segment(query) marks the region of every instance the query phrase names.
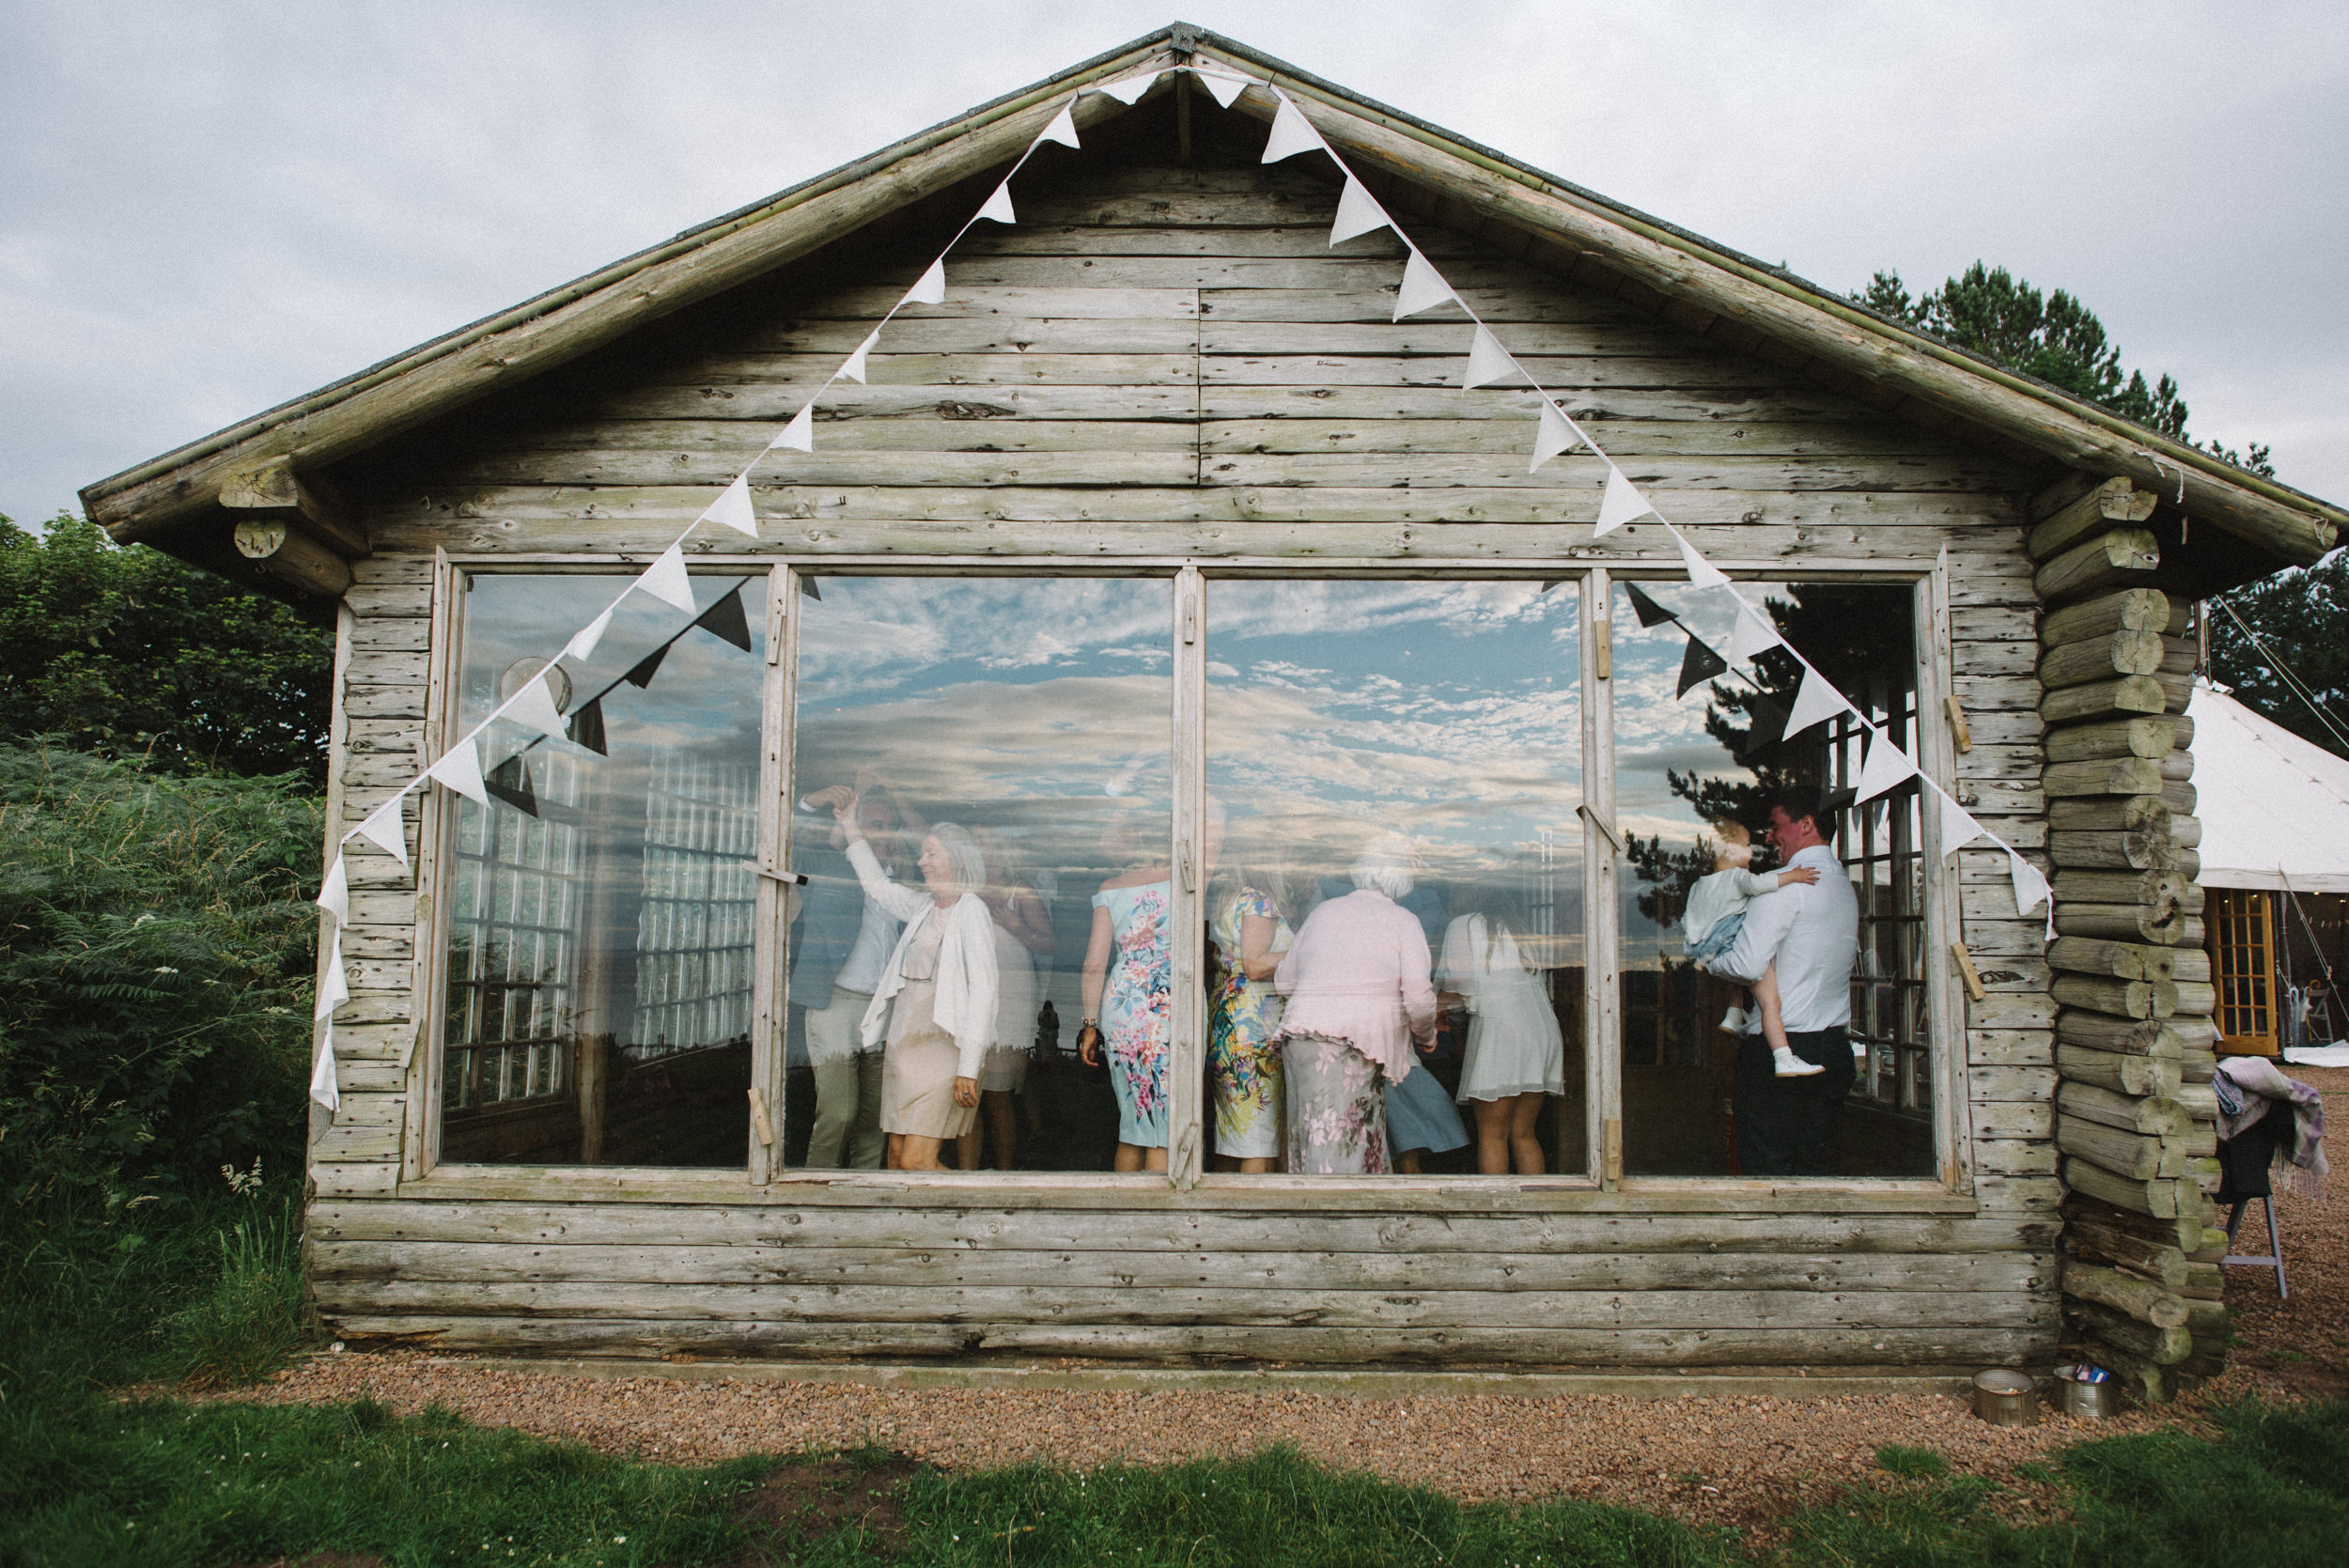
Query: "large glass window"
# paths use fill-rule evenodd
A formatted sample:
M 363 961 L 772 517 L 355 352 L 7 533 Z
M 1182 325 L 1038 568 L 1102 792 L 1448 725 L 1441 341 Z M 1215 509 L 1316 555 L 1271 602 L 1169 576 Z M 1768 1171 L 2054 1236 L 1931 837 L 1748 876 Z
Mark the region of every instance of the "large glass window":
M 1205 755 L 1208 843 L 1221 845 L 1205 887 L 1210 939 L 1206 1146 L 1217 1167 L 1254 1171 L 1583 1172 L 1588 1168 L 1583 1007 L 1580 689 L 1577 584 L 1566 582 L 1233 581 L 1208 582 Z M 1350 1045 L 1270 1047 L 1283 1026 L 1309 1025 Z
M 794 869 L 810 879 L 795 893 L 791 921 L 785 1157 L 790 1166 L 873 1168 L 895 1150 L 906 1167 L 1084 1170 L 1163 1168 L 1168 1139 L 1172 923 L 1173 586 L 1170 579 L 827 576 L 809 579 L 800 608 L 791 839 Z M 1104 1040 L 1081 1053 L 1080 1026 L 1097 1017 Z M 958 1104 L 957 1079 L 975 1078 L 977 1107 Z
M 441 1157 L 446 1161 L 732 1166 L 747 1155 L 764 576 L 696 576 L 696 613 L 631 593 L 591 656 L 564 658 L 551 684 L 569 733 L 552 738 L 501 719 L 478 742 L 490 803 L 453 799 L 456 815 L 446 889 Z M 468 732 L 606 605 L 622 581 L 606 577 L 482 575 L 466 581 L 455 733 Z
M 1852 713 L 1784 737 L 1801 667 L 1778 649 L 1728 669 L 1736 602 L 1727 594 L 1667 582 L 1616 585 L 1612 613 L 1616 815 L 1628 852 L 1620 919 L 1624 1163 L 1627 1175 L 1701 1175 L 1740 1172 L 1736 1035 L 1724 1022 L 1752 1003 L 1741 986 L 1710 973 L 1690 941 L 1690 920 L 1719 913 L 1695 896 L 1700 879 L 1741 865 L 1750 846 L 1753 868 L 1774 873 L 1784 862 L 1766 846 L 1772 801 L 1791 791 L 1821 794 L 1833 805 L 1827 846 L 1849 880 L 1858 908 L 1859 953 L 1850 981 L 1851 1093 L 1830 1108 L 1833 1173 L 1897 1177 L 1935 1172 L 1922 904 L 1924 869 L 1915 780 L 1857 809 L 1847 806 L 1864 754 L 1864 730 Z M 1748 600 L 1766 605 L 1782 633 L 1895 744 L 1915 755 L 1917 712 L 1912 590 L 1906 586 L 1740 583 Z M 1836 1063 L 1827 1075 L 1840 1089 L 1845 1066 Z

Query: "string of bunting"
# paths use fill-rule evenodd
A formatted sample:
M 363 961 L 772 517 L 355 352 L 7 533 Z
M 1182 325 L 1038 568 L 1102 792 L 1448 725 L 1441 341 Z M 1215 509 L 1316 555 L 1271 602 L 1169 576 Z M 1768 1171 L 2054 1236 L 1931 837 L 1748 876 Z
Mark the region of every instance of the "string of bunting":
M 1332 246 L 1385 227 L 1408 251 L 1392 315 L 1397 322 L 1446 303 L 1457 305 L 1474 324 L 1462 387 L 1473 390 L 1520 377 L 1540 397 L 1528 473 L 1582 447 L 1606 464 L 1595 537 L 1651 517 L 1673 538 L 1691 584 L 1735 598 L 1729 659 L 1743 664 L 1776 647 L 1802 665 L 1801 683 L 1778 739 L 1848 712 L 1870 736 L 1854 802 L 1864 803 L 1915 777 L 1937 798 L 1943 855 L 1984 838 L 2007 854 L 2018 912 L 2047 904 L 2052 939 L 2052 893 L 2044 876 L 1933 781 L 1782 637 L 1768 615 L 1747 599 L 1650 501 L 1507 348 L 1403 230 L 1285 92 L 1269 81 L 1191 64 L 1161 68 L 1073 92 L 996 187 L 898 301 L 709 505 L 529 679 L 338 841 L 316 901 L 334 920 L 313 1018 L 319 1033 L 309 1093 L 331 1112 L 339 1109 L 333 1017 L 350 996 L 341 935 L 351 915 L 346 847 L 362 837 L 410 870 L 404 811 L 406 798 L 432 782 L 486 808 L 492 796 L 535 814 L 526 772 L 482 768 L 479 742 L 502 720 L 532 735 L 523 750 L 560 737 L 602 753 L 601 692 L 565 714 L 552 684 L 561 659 L 591 659 L 625 600 L 639 592 L 694 618 L 618 679 L 647 687 L 670 645 L 697 626 L 747 648 L 751 644 L 738 587 L 706 610 L 698 610 L 682 547 L 705 522 L 758 538 L 751 474 L 776 452 L 813 452 L 815 408 L 831 387 L 844 379 L 863 383 L 882 331 L 909 304 L 941 305 L 946 297 L 945 257 L 978 222 L 1017 224 L 1010 181 L 1047 141 L 1081 147 L 1072 112 L 1081 94 L 1094 91 L 1131 106 L 1164 75 L 1187 71 L 1226 110 L 1251 85 L 1268 91 L 1278 105 L 1262 163 L 1319 150 L 1344 172 L 1345 183 L 1329 242 Z M 1730 661 L 1690 634 L 1679 693 L 1730 671 Z M 1626 586 L 1643 627 L 1679 619 L 1632 585 Z

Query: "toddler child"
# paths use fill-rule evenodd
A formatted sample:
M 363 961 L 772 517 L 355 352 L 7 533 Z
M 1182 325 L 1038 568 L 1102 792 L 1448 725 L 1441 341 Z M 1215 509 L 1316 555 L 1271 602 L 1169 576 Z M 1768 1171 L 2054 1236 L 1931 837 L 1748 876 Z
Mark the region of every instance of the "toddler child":
M 1820 877 L 1815 867 L 1790 867 L 1770 877 L 1750 871 L 1753 852 L 1750 831 L 1740 822 L 1723 821 L 1711 824 L 1721 840 L 1715 852 L 1715 872 L 1699 879 L 1689 891 L 1683 924 L 1688 956 L 1704 970 L 1730 949 L 1742 927 L 1750 900 L 1791 883 L 1815 884 Z M 1792 1053 L 1782 1023 L 1780 995 L 1773 964 L 1752 984 L 1751 994 L 1760 1014 L 1760 1029 L 1773 1054 L 1776 1077 L 1812 1076 L 1825 1068 L 1806 1062 Z M 1734 1009 L 1724 1025 L 1744 1033 L 1742 1010 Z

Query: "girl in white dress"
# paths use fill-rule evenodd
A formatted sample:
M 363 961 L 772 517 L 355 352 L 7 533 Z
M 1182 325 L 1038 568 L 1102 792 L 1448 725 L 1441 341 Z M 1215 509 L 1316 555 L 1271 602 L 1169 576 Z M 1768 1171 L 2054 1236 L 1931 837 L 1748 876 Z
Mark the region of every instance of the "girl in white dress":
M 1469 912 L 1455 918 L 1447 928 L 1437 979 L 1441 989 L 1459 999 L 1471 1014 L 1457 1099 L 1474 1110 L 1480 1172 L 1494 1174 L 1521 1173 L 1542 1173 L 1546 1162 L 1534 1126 L 1546 1097 L 1563 1093 L 1563 1035 L 1548 995 L 1545 976 L 1526 955 L 1517 938 L 1520 925 L 1512 899 L 1499 889 L 1486 889 Z

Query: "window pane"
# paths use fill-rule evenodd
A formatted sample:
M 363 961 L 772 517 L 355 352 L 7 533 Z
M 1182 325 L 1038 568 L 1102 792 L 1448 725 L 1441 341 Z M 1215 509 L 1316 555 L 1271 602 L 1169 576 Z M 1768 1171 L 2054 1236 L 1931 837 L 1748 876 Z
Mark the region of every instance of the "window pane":
M 747 1159 L 751 1041 L 751 959 L 766 582 L 762 575 L 695 577 L 703 621 L 643 594 L 629 595 L 591 658 L 565 658 L 556 686 L 572 735 L 550 739 L 506 720 L 490 726 L 480 749 L 492 801 L 486 808 L 458 800 L 445 981 L 442 1159 L 735 1167 Z M 469 729 L 611 601 L 624 578 L 485 576 L 472 579 L 465 598 L 459 724 Z M 715 606 L 739 594 L 741 614 Z
M 1376 1168 L 1372 1126 L 1382 1124 L 1394 1166 L 1435 1172 L 1479 1171 L 1478 1124 L 1492 1130 L 1483 1153 L 1496 1167 L 1580 1172 L 1588 1169 L 1583 1055 L 1579 686 L 1576 583 L 1219 581 L 1209 583 L 1206 740 L 1209 818 L 1225 824 L 1210 883 L 1208 1142 L 1218 1163 L 1278 1161 L 1297 1172 Z M 1407 1043 L 1398 975 L 1431 962 L 1442 994 L 1433 1051 Z M 1355 1045 L 1272 1047 L 1286 1008 Z M 1245 966 L 1296 940 L 1289 1002 Z M 1402 897 L 1358 894 L 1356 869 Z M 1363 1044 L 1383 1060 L 1374 1083 Z
M 1852 713 L 1779 738 L 1800 682 L 1799 665 L 1777 649 L 1705 679 L 1730 655 L 1735 602 L 1728 595 L 1665 583 L 1617 586 L 1613 610 L 1617 815 L 1631 863 L 1622 901 L 1623 1114 L 1626 1174 L 1820 1173 L 1898 1176 L 1934 1174 L 1918 785 L 1913 781 L 1857 810 L 1841 811 L 1827 846 L 1850 883 L 1857 910 L 1857 955 L 1847 983 L 1838 974 L 1812 987 L 1822 1017 L 1848 994 L 1848 1041 L 1819 1074 L 1788 1079 L 1750 1062 L 1747 1093 L 1735 1089 L 1739 1039 L 1723 1027 L 1726 1015 L 1749 1005 L 1744 988 L 1710 973 L 1691 955 L 1690 919 L 1732 918 L 1744 900 L 1696 889 L 1701 878 L 1735 867 L 1738 841 L 1749 839 L 1766 874 L 1781 868 L 1763 840 L 1772 796 L 1794 787 L 1848 791 L 1859 775 L 1865 731 Z M 1913 758 L 1917 718 L 1911 590 L 1900 586 L 1742 583 L 1748 600 L 1766 604 L 1785 638 Z M 1768 1141 L 1808 1095 L 1828 1170 L 1804 1172 L 1775 1170 Z
M 906 1157 L 919 1164 L 941 1138 L 940 1159 L 967 1168 L 1106 1170 L 1124 1142 L 1133 1162 L 1164 1163 L 1171 875 L 1172 585 L 1170 580 L 825 577 L 800 605 L 793 865 L 812 878 L 799 894 L 791 932 L 785 1153 L 787 1165 L 871 1167 L 881 1162 L 885 1131 L 908 1136 Z M 955 922 L 925 890 L 925 845 L 946 851 L 937 868 L 951 891 L 974 878 L 987 914 L 983 953 L 953 940 Z M 977 1064 L 983 1101 L 974 1115 L 953 1103 L 958 1040 L 990 1039 Z M 866 872 L 893 884 L 867 894 L 832 806 L 850 798 L 873 858 Z M 974 972 L 992 970 L 992 1017 L 949 1028 Z M 1097 1010 L 1111 1037 L 1107 1063 L 1092 1066 L 1077 1055 L 1078 1024 Z M 908 920 L 915 928 L 902 961 L 894 956 Z M 1097 925 L 1102 961 L 1087 980 Z

